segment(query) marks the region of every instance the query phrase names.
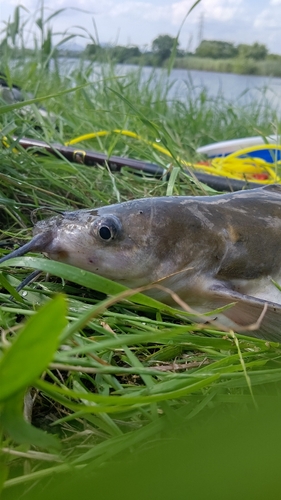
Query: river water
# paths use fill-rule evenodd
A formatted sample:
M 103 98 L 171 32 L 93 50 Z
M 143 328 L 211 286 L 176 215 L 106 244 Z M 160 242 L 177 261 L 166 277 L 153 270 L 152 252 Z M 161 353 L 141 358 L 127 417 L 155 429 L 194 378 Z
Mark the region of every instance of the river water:
M 169 75 L 166 70 L 160 68 L 156 69 L 149 67 L 143 67 L 141 78 L 143 82 L 151 80 L 151 86 L 158 81 L 169 87 L 167 97 L 171 99 L 178 99 L 185 100 L 191 89 L 194 94 L 198 95 L 204 90 L 209 97 L 216 98 L 219 96 L 236 105 L 241 106 L 262 100 L 276 110 L 281 110 L 281 78 L 223 73 L 209 72 L 193 70 L 173 69 Z M 129 73 L 139 71 L 139 67 L 131 65 L 116 65 L 116 73 L 120 76 L 125 76 Z M 62 72 L 67 72 L 72 70 L 80 64 L 78 59 L 61 59 Z M 100 77 L 103 72 L 100 65 L 86 62 L 84 64 L 92 64 L 93 71 L 90 77 L 93 81 Z
M 186 78 L 191 79 L 194 87 L 200 89 L 205 88 L 209 96 L 214 97 L 221 95 L 228 101 L 242 104 L 254 100 L 258 100 L 264 96 L 273 103 L 277 103 L 281 104 L 281 78 L 232 74 L 200 71 L 191 70 L 187 71 L 176 69 L 172 71 L 171 77 L 177 80 L 178 92 L 180 96 L 184 93 L 186 85 Z
M 173 69 L 169 76 L 164 69 L 153 70 L 146 66 L 142 71 L 144 80 L 151 78 L 151 72 L 154 71 L 154 77 L 165 81 L 167 78 L 167 84 L 171 86 L 168 95 L 171 98 L 178 98 L 184 100 L 191 88 L 198 96 L 204 89 L 208 97 L 215 98 L 220 96 L 231 103 L 242 106 L 249 104 L 254 101 L 266 100 L 272 108 L 281 108 L 281 78 L 223 73 L 209 72 L 193 70 Z M 120 65 L 116 67 L 121 74 L 132 70 L 132 66 Z

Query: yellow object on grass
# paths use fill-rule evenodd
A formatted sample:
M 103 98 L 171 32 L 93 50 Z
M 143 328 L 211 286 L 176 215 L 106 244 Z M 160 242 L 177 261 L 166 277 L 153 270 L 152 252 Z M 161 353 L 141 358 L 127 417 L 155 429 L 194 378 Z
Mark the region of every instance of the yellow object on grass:
M 267 149 L 272 151 L 274 159 L 277 151 L 281 151 L 281 146 L 276 144 L 264 144 L 245 148 L 223 157 L 217 157 L 200 162 L 194 163 L 187 162 L 178 156 L 177 161 L 186 168 L 195 169 L 208 174 L 225 177 L 238 180 L 245 180 L 263 184 L 280 183 L 281 178 L 278 174 L 278 170 L 281 169 L 281 161 L 267 162 L 261 158 L 252 156 L 255 151 Z M 88 133 L 72 139 L 65 144 L 72 145 L 87 140 L 112 134 L 118 134 L 133 138 L 151 146 L 159 152 L 173 159 L 173 157 L 169 150 L 156 142 L 150 141 L 131 131 L 119 129 L 115 129 L 111 131 L 104 130 Z

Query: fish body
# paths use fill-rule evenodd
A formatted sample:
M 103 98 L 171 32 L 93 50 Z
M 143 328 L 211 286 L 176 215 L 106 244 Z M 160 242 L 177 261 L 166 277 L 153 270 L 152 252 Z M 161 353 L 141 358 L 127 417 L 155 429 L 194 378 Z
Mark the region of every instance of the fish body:
M 281 339 L 281 293 L 271 280 L 281 281 L 281 185 L 272 185 L 266 187 L 214 196 L 190 196 L 145 198 L 94 209 L 66 212 L 36 224 L 34 231 L 34 245 L 27 249 L 41 251 L 52 259 L 70 264 L 113 280 L 133 288 L 157 283 L 163 287 L 152 287 L 146 293 L 161 301 L 174 305 L 174 300 L 169 292 L 163 288 L 170 289 L 200 314 L 234 302 L 235 304 L 218 317 L 218 321 L 241 331 L 259 320 L 261 313 L 266 313 L 253 335 L 275 340 Z

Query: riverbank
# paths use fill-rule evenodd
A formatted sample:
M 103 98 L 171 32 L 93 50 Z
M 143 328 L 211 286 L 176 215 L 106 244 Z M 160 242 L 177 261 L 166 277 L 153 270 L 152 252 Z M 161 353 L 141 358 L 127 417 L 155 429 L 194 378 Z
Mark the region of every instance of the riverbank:
M 281 56 L 275 55 L 271 55 L 262 60 L 257 60 L 250 58 L 246 58 L 238 57 L 226 59 L 218 59 L 203 57 L 198 57 L 192 54 L 189 54 L 182 57 L 176 57 L 172 62 L 169 57 L 162 63 L 150 52 L 144 53 L 138 56 L 127 57 L 123 60 L 113 55 L 103 53 L 92 56 L 85 51 L 76 51 L 64 50 L 62 51 L 55 51 L 50 59 L 54 61 L 58 58 L 63 59 L 74 59 L 87 61 L 102 64 L 110 64 L 131 65 L 143 67 L 159 68 L 171 67 L 175 69 L 191 70 L 242 75 L 249 75 L 273 77 L 281 77 Z M 23 50 L 15 50 L 10 52 L 10 58 L 24 62 L 26 59 L 34 57 L 33 50 L 27 49 Z
M 234 58 L 230 59 L 221 59 L 201 58 L 193 56 L 188 56 L 183 58 L 176 58 L 174 62 L 174 68 L 183 69 L 207 71 L 226 73 L 230 73 L 248 75 L 266 76 L 281 77 L 281 64 L 279 59 L 270 59 L 270 58 L 260 61 L 256 61 L 253 59 Z
M 201 71 L 225 73 L 244 75 L 269 76 L 272 77 L 281 77 L 281 56 L 270 56 L 263 60 L 258 61 L 250 58 L 241 58 L 241 57 L 226 59 L 218 59 L 201 57 L 197 57 L 191 54 L 183 57 L 176 57 L 173 62 L 172 67 L 176 69 L 196 70 Z M 158 68 L 166 67 L 171 64 L 169 58 L 162 64 L 157 64 L 157 59 L 150 53 L 141 54 L 140 56 L 134 56 L 122 61 L 115 58 L 108 60 L 104 58 L 86 56 L 84 52 L 64 52 L 60 53 L 60 57 L 71 58 L 84 59 L 101 63 L 107 62 L 111 62 L 119 64 L 144 66 Z
M 177 57 L 174 59 L 172 67 L 175 69 L 180 69 L 204 71 L 211 72 L 228 73 L 242 75 L 271 76 L 269 77 L 281 77 L 281 57 L 278 56 L 274 57 L 269 56 L 263 60 L 258 61 L 250 58 L 241 58 L 241 57 L 226 59 L 218 59 L 201 57 L 197 57 L 193 55 L 188 55 L 183 57 Z M 158 67 L 165 67 L 170 65 L 170 59 L 166 60 L 162 65 L 157 64 L 157 60 L 149 54 L 143 54 L 140 56 L 130 58 L 122 63 L 122 62 L 115 61 L 119 64 L 131 64 L 143 66 Z

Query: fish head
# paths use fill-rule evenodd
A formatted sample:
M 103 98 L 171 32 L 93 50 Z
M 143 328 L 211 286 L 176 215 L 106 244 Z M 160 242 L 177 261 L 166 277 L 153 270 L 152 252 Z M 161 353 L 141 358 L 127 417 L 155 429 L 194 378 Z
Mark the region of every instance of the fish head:
M 182 258 L 182 252 L 177 251 L 176 244 L 177 238 L 182 241 L 182 234 L 177 230 L 175 221 L 171 224 L 165 212 L 172 206 L 163 201 L 163 206 L 152 199 L 142 199 L 90 210 L 80 210 L 72 212 L 68 212 L 37 223 L 34 228 L 34 234 L 37 238 L 44 235 L 49 234 L 47 243 L 45 238 L 43 247 L 39 249 L 51 259 L 66 263 L 133 287 L 148 284 L 176 270 L 181 264 L 176 260 Z M 170 231 L 173 231 L 173 238 L 169 238 Z

